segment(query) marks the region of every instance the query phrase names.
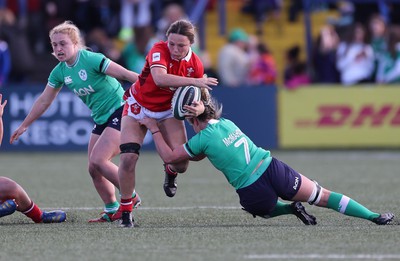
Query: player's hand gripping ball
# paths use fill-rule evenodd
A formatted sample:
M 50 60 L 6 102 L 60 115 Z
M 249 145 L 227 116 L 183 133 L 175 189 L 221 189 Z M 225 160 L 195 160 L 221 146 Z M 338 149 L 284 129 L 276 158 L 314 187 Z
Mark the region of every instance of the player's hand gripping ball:
M 180 87 L 176 90 L 172 99 L 172 103 L 171 107 L 172 109 L 173 115 L 176 119 L 183 120 L 185 119 L 185 113 L 188 111 L 183 108 L 184 105 L 191 105 L 193 101 L 200 101 L 201 99 L 201 92 L 200 88 L 193 86 L 182 86 L 184 87 Z

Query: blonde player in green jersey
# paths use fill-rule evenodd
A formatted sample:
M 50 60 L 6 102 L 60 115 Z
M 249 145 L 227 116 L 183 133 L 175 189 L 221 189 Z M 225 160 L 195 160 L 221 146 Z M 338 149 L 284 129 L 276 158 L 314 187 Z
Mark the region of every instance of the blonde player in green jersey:
M 138 74 L 128 70 L 101 54 L 90 51 L 84 46 L 79 29 L 70 21 L 66 21 L 54 27 L 49 33 L 53 54 L 59 62 L 51 72 L 45 89 L 35 102 L 29 113 L 19 127 L 15 130 L 10 139 L 10 143 L 14 142 L 27 130 L 29 126 L 45 112 L 53 102 L 63 86 L 75 93 L 89 108 L 95 125 L 90 138 L 88 148 L 88 170 L 97 191 L 105 205 L 104 210 L 100 217 L 88 222 L 103 222 L 112 221 L 118 217 L 113 215 L 119 207 L 115 192 L 115 187 L 119 188 L 118 167 L 110 160 L 119 153 L 120 135 L 120 122 L 122 110 L 124 104 L 123 97 L 124 90 L 120 83 L 117 79 L 134 83 L 138 78 Z M 134 192 L 133 199 L 135 207 L 140 204 L 140 198 Z
M 316 182 L 299 173 L 283 162 L 273 157 L 269 151 L 257 146 L 230 120 L 221 118 L 222 106 L 212 97 L 206 99 L 202 98 L 205 102 L 195 103 L 184 107 L 190 112 L 197 105 L 205 108 L 203 113 L 197 117 L 187 118 L 196 133 L 188 142 L 172 150 L 166 143 L 163 137 L 159 132 L 159 128 L 155 119 L 147 118 L 139 121 L 150 130 L 161 158 L 167 163 L 171 163 L 184 160 L 199 160 L 207 157 L 214 166 L 223 173 L 230 184 L 236 189 L 243 209 L 255 216 L 269 218 L 287 214 L 295 214 L 305 225 L 317 225 L 315 217 L 307 213 L 304 207 L 300 202 L 307 202 L 316 206 L 329 208 L 346 215 L 366 219 L 380 225 L 385 225 L 391 222 L 395 216 L 391 213 L 380 214 L 371 211 L 352 199 L 342 194 L 331 191 L 321 186 Z M 277 198 L 292 201 L 294 203 L 284 203 Z

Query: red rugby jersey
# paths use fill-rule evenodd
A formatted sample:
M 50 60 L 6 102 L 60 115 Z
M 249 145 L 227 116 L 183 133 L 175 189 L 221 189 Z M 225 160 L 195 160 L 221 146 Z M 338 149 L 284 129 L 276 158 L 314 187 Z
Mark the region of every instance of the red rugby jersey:
M 164 42 L 159 42 L 154 45 L 146 56 L 146 63 L 136 82 L 131 86 L 131 92 L 136 100 L 144 107 L 155 112 L 165 111 L 171 108 L 171 101 L 174 93 L 177 88 L 175 87 L 168 88 L 164 87 L 159 87 L 155 84 L 150 71 L 151 68 L 158 66 L 166 69 L 168 74 L 170 74 L 187 77 L 198 78 L 203 77 L 204 71 L 203 65 L 199 57 L 190 49 L 186 57 L 180 60 L 172 59 L 166 41 Z

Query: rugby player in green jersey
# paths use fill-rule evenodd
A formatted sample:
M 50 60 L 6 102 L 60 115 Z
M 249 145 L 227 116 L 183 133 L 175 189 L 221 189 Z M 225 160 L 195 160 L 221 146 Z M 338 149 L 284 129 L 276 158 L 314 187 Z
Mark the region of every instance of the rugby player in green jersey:
M 105 204 L 104 211 L 99 218 L 93 219 L 88 222 L 102 222 L 113 221 L 119 218 L 114 213 L 120 208 L 115 193 L 115 187 L 119 188 L 118 167 L 111 161 L 113 157 L 119 154 L 121 116 L 124 103 L 123 96 L 124 90 L 120 83 L 117 79 L 134 83 L 138 78 L 138 74 L 128 70 L 101 54 L 90 51 L 84 46 L 79 29 L 70 21 L 65 22 L 53 28 L 49 33 L 53 54 L 59 62 L 51 72 L 45 89 L 35 102 L 29 113 L 19 127 L 15 130 L 10 139 L 10 143 L 16 141 L 28 128 L 38 118 L 50 107 L 63 86 L 75 93 L 91 111 L 91 115 L 95 124 L 88 145 L 88 169 L 94 185 L 100 197 Z M 134 206 L 140 205 L 140 197 L 134 191 L 133 196 Z
M 163 137 L 159 132 L 159 127 L 156 121 L 150 118 L 144 118 L 140 122 L 152 132 L 156 147 L 161 157 L 165 162 L 170 163 L 185 160 L 199 160 L 207 157 L 215 168 L 221 171 L 232 186 L 237 190 L 242 208 L 256 217 L 270 218 L 287 214 L 295 214 L 305 225 L 316 225 L 316 218 L 306 212 L 304 206 L 299 202 L 307 202 L 316 206 L 329 208 L 346 215 L 366 219 L 380 225 L 385 225 L 391 222 L 395 216 L 391 213 L 380 214 L 372 211 L 345 195 L 331 191 L 321 186 L 316 182 L 299 173 L 283 162 L 273 157 L 269 151 L 257 146 L 230 120 L 221 118 L 222 105 L 209 95 L 206 99 L 202 98 L 203 102 L 193 104 L 185 107 L 189 112 L 196 106 L 204 106 L 204 112 L 197 117 L 186 117 L 197 134 L 189 139 L 187 143 L 173 149 L 168 146 Z M 293 202 L 285 203 L 277 198 Z

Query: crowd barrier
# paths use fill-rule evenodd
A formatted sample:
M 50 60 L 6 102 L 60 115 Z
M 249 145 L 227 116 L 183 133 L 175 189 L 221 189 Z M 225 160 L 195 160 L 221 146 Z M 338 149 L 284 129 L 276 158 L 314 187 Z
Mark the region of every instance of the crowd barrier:
M 47 112 L 32 124 L 16 143 L 12 144 L 8 142 L 11 134 L 20 124 L 32 107 L 33 103 L 43 90 L 43 85 L 26 85 L 22 86 L 8 86 L 2 89 L 3 99 L 9 100 L 3 116 L 4 124 L 4 137 L 0 152 L 15 151 L 87 151 L 87 146 L 93 126 L 93 122 L 90 116 L 90 112 L 78 97 L 67 89 L 63 88 Z M 223 116 L 232 120 L 259 145 L 269 148 L 277 148 L 276 122 L 276 87 L 260 88 L 246 88 L 234 89 L 218 87 L 212 93 L 223 105 Z M 143 150 L 154 150 L 155 146 L 149 133 L 145 139 Z M 194 134 L 192 127 L 187 125 L 188 134 L 189 138 Z
M 364 86 L 344 87 L 339 85 L 325 86 L 312 85 L 294 90 L 288 90 L 274 86 L 231 88 L 217 87 L 211 92 L 223 105 L 223 117 L 233 120 L 256 144 L 267 149 L 323 149 L 382 148 L 395 149 L 400 148 L 400 89 L 396 86 Z M 56 100 L 45 114 L 32 124 L 26 133 L 22 135 L 17 143 L 11 145 L 8 141 L 12 132 L 16 129 L 28 113 L 34 101 L 43 90 L 43 86 L 29 85 L 21 87 L 9 87 L 1 90 L 4 99 L 10 100 L 4 112 L 4 136 L 1 151 L 85 151 L 93 125 L 89 111 L 85 106 L 73 93 L 66 89 L 61 91 Z M 149 133 L 145 139 L 143 150 L 153 150 L 156 148 Z M 188 137 L 194 136 L 193 128 L 187 125 Z

